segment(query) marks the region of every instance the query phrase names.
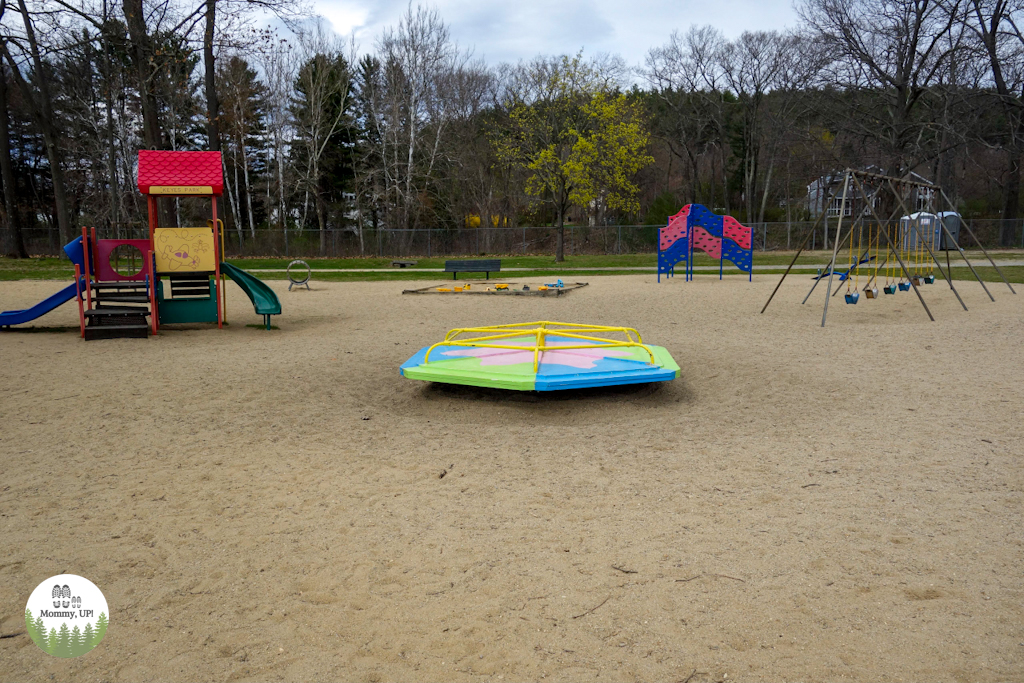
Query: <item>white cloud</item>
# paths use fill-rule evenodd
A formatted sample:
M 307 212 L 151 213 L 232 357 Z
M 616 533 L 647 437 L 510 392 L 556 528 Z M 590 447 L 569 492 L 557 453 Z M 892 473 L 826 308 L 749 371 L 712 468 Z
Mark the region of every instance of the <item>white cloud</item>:
M 603 51 L 621 55 L 631 64 L 640 64 L 649 48 L 665 43 L 674 29 L 684 30 L 691 25 L 711 24 L 731 38 L 746 30 L 782 29 L 796 24 L 796 15 L 789 0 L 554 0 L 528 0 L 475 2 L 471 0 L 438 0 L 431 3 L 450 27 L 454 39 L 491 63 L 529 59 L 539 54 L 575 53 L 582 48 L 589 56 Z M 407 0 L 316 0 L 315 9 L 330 21 L 337 33 L 347 36 L 354 31 L 361 50 L 368 51 L 383 28 L 397 24 L 408 5 Z
M 315 11 L 329 21 L 335 32 L 343 36 L 347 36 L 367 25 L 370 13 L 365 3 L 351 0 L 321 0 L 315 3 Z

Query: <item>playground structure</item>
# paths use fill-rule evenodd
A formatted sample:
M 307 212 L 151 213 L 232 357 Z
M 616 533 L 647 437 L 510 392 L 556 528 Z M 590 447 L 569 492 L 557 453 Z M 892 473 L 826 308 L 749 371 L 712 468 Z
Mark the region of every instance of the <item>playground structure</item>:
M 730 216 L 723 216 L 715 214 L 702 205 L 688 204 L 668 220 L 666 227 L 659 229 L 658 282 L 663 273 L 670 277 L 674 276 L 676 264 L 685 261 L 685 273 L 687 282 L 693 278 L 693 252 L 695 248 L 720 261 L 720 280 L 723 275 L 724 261 L 729 260 L 742 271 L 748 273 L 748 280 L 752 280 L 752 229 L 741 224 Z
M 281 304 L 273 290 L 257 278 L 222 260 L 223 248 L 222 222 L 217 219 L 217 199 L 223 192 L 222 162 L 220 152 L 184 152 L 145 150 L 139 152 L 138 188 L 148 199 L 149 239 L 96 239 L 96 229 L 82 228 L 82 235 L 63 248 L 75 267 L 75 283 L 27 310 L 0 313 L 0 327 L 26 323 L 77 297 L 82 338 L 146 337 L 157 333 L 161 325 L 184 323 L 224 323 L 224 275 L 228 276 L 248 295 L 257 314 L 263 315 L 265 327 L 270 330 L 270 316 L 280 314 Z M 158 227 L 158 199 L 185 196 L 210 198 L 212 218 L 205 227 Z M 122 259 L 135 268 L 118 268 Z
M 445 383 L 525 391 L 548 391 L 667 381 L 678 377 L 680 369 L 665 348 L 644 343 L 639 333 L 632 328 L 540 321 L 535 322 L 449 330 L 443 341 L 421 349 L 401 366 L 400 373 L 407 378 Z M 614 339 L 609 334 L 622 335 Z
M 936 269 L 954 293 L 964 311 L 969 310 L 952 281 L 949 251 L 957 250 L 991 301 L 996 300 L 967 257 L 957 239 L 961 227 L 966 230 L 1013 294 L 1015 290 L 968 225 L 960 220 L 952 203 L 939 186 L 931 183 L 848 169 L 845 173 L 831 260 L 825 271 L 817 276 L 802 303 L 806 303 L 820 281 L 828 280 L 821 326 L 826 324 L 829 300 L 842 290 L 841 285 L 833 293 L 832 284 L 840 252 L 846 250 L 847 271 L 840 273 L 840 281 L 847 284 L 844 299 L 847 304 L 858 304 L 863 291 L 865 299 L 877 299 L 880 270 L 886 279 L 882 292 L 887 295 L 913 290 L 930 320 L 935 320 L 919 289 L 922 285 L 934 283 Z M 826 214 L 822 212 L 807 234 L 761 311 L 765 311 Z M 880 217 L 877 206 L 883 199 L 892 199 L 893 210 L 886 221 Z M 926 197 L 927 210 L 911 213 L 907 208 L 919 197 Z M 948 208 L 937 215 L 933 207 L 940 195 Z M 946 252 L 946 267 L 944 271 L 937 255 L 940 250 Z M 866 284 L 860 286 L 861 266 L 871 264 L 864 274 Z M 844 218 L 847 222 L 844 234 Z

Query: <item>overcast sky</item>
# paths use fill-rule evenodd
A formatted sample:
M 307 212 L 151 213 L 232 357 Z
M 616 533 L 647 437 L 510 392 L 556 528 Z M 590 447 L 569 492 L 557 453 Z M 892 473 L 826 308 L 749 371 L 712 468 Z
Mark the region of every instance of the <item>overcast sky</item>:
M 693 24 L 712 24 L 731 38 L 747 30 L 783 29 L 797 24 L 791 0 L 503 0 L 437 0 L 429 4 L 437 8 L 459 45 L 474 48 L 474 54 L 483 58 L 490 64 L 531 58 L 539 54 L 574 53 L 582 48 L 588 56 L 603 52 L 621 55 L 630 65 L 640 64 L 649 48 L 665 43 L 674 29 L 684 29 Z M 354 30 L 360 52 L 371 51 L 374 40 L 383 27 L 396 24 L 408 5 L 407 0 L 315 0 L 316 11 L 328 19 L 337 33 L 347 36 Z

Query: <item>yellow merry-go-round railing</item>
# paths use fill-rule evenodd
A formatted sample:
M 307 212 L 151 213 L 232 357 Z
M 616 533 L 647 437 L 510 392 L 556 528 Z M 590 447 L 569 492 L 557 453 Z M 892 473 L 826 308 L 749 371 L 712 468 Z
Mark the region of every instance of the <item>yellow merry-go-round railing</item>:
M 538 370 L 541 353 L 548 350 L 557 350 L 640 347 L 646 351 L 650 358 L 650 365 L 656 364 L 653 351 L 643 343 L 639 333 L 635 328 L 579 324 L 548 321 L 531 322 L 503 325 L 452 329 L 446 335 L 444 340 L 430 346 L 424 357 L 424 364 L 428 363 L 431 351 L 440 346 L 458 346 L 533 351 L 534 373 Z M 594 342 L 586 344 L 547 346 L 545 342 L 548 335 Z M 494 341 L 533 335 L 534 344 L 499 344 Z M 600 332 L 618 332 L 627 337 L 625 341 L 595 336 L 591 334 Z M 468 338 L 459 338 L 462 334 L 471 334 L 485 335 Z

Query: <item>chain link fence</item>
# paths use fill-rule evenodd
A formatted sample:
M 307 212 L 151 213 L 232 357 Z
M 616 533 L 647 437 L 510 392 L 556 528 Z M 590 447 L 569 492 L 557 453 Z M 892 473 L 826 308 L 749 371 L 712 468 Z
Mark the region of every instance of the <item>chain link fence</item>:
M 225 236 L 226 257 L 381 257 L 389 258 L 482 255 L 515 255 L 554 254 L 558 229 L 549 227 L 481 227 L 454 229 L 433 229 L 363 230 L 361 234 L 353 230 L 303 230 L 258 229 L 253 232 L 228 230 Z M 631 226 L 565 226 L 565 255 L 604 255 L 654 253 L 658 252 L 658 229 L 664 226 L 635 225 Z M 754 251 L 784 251 L 798 249 L 814 222 L 752 223 Z M 1004 236 L 1012 247 L 1024 249 L 1024 222 L 993 219 L 966 219 L 966 223 L 986 249 L 1005 248 Z M 60 256 L 62 243 L 55 229 L 29 229 L 22 232 L 28 252 L 34 256 Z M 831 249 L 836 227 L 836 218 L 818 223 L 805 248 L 813 250 Z M 145 225 L 97 228 L 98 238 L 145 239 L 149 232 Z M 961 230 L 960 245 L 967 250 L 978 246 L 966 230 Z M 1 246 L 8 251 L 9 235 L 0 229 Z

